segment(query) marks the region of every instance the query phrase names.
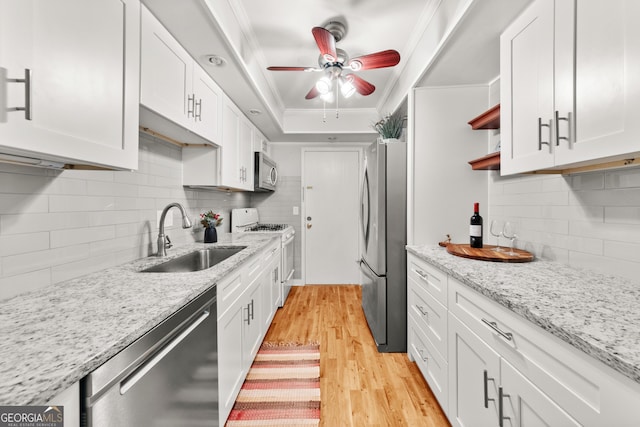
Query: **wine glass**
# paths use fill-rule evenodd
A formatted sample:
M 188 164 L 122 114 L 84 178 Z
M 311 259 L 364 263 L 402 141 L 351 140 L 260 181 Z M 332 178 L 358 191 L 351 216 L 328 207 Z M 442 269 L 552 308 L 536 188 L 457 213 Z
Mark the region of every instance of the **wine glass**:
M 497 252 L 504 252 L 503 248 L 500 247 L 499 243 L 499 239 L 503 234 L 503 228 L 501 222 L 497 220 L 492 220 L 490 224 L 490 228 L 489 230 L 491 235 L 497 238 L 497 244 L 494 250 Z
M 518 255 L 513 251 L 514 242 L 517 238 L 517 236 L 515 232 L 516 228 L 515 224 L 511 222 L 507 221 L 504 225 L 503 231 L 502 233 L 504 237 L 510 240 L 510 250 L 507 255 Z

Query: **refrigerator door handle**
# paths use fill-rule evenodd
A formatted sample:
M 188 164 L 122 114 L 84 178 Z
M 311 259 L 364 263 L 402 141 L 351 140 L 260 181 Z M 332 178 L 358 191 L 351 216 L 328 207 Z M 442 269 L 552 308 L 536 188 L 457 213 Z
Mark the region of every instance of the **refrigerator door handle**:
M 362 186 L 361 196 L 361 200 L 360 219 L 365 246 L 365 252 L 368 247 L 370 228 L 370 198 L 369 181 L 367 167 L 365 163 L 364 176 Z M 365 196 L 366 198 L 366 205 L 365 202 Z

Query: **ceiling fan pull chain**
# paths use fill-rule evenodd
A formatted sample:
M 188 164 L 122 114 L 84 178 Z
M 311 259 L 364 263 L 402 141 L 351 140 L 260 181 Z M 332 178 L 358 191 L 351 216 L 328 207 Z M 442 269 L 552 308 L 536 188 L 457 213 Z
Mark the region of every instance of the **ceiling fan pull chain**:
M 323 123 L 326 123 L 326 100 L 323 99 Z
M 338 87 L 339 85 L 337 81 L 336 82 L 335 86 L 336 88 L 336 119 L 339 119 L 339 98 Z

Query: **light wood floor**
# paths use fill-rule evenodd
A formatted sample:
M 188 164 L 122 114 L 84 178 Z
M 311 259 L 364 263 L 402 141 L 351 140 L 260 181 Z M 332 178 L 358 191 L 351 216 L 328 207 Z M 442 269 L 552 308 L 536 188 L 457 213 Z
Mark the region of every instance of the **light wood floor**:
M 284 307 L 279 309 L 264 341 L 299 342 L 319 341 L 321 357 L 321 417 L 320 426 L 418 426 L 431 427 L 450 426 L 447 420 L 415 364 L 409 361 L 406 353 L 378 353 L 362 312 L 360 287 L 351 285 L 309 285 L 301 287 L 293 287 Z

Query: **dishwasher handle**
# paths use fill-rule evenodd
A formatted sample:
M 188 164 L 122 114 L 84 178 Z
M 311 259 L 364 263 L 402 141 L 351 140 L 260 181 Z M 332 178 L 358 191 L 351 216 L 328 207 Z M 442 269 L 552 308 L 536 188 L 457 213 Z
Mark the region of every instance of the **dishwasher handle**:
M 206 309 L 202 314 L 195 319 L 178 335 L 169 342 L 157 352 L 144 361 L 128 376 L 120 383 L 120 394 L 123 395 L 135 385 L 140 380 L 157 364 L 174 348 L 182 342 L 195 329 L 210 316 L 210 310 Z

